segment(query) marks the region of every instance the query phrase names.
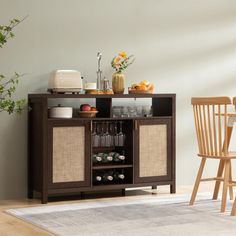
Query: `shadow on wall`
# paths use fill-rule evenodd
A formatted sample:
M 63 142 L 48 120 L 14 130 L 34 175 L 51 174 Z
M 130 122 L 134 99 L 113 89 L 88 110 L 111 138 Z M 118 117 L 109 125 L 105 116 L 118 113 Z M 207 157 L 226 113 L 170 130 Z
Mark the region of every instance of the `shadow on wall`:
M 203 87 L 202 81 L 198 88 L 196 85 L 193 90 L 185 90 L 179 97 L 177 93 L 177 128 L 176 133 L 179 135 L 176 141 L 177 153 L 177 183 L 183 184 L 192 184 L 195 179 L 199 165 L 200 160 L 197 156 L 198 148 L 195 131 L 194 122 L 191 103 L 191 97 L 196 96 L 227 96 L 231 97 L 236 96 L 236 92 L 234 90 L 235 78 L 235 74 L 229 75 L 228 76 L 226 72 L 217 76 L 216 74 L 217 79 L 214 84 L 214 78 L 210 78 L 211 82 L 207 84 Z M 210 168 L 205 168 L 205 175 L 208 177 L 214 176 L 217 170 L 218 162 L 214 161 L 210 163 Z M 234 141 L 236 137 L 236 130 L 234 130 L 233 133 L 232 141 L 230 146 L 230 150 L 236 151 L 236 146 Z M 234 107 L 233 105 L 229 107 L 229 112 L 234 112 Z M 186 168 L 183 172 L 184 166 L 191 166 L 191 168 Z M 234 162 L 234 166 L 236 166 L 236 162 Z M 225 78 L 222 77 L 225 73 Z M 221 88 L 224 87 L 224 90 Z
M 0 113 L 0 132 L 1 136 L 0 145 L 0 188 L 1 190 L 0 195 L 0 199 L 22 198 L 26 198 L 27 188 L 27 119 L 28 111 L 26 107 L 21 114 L 16 114 L 8 115 L 7 113 L 3 112 Z M 37 75 L 32 75 L 28 74 L 24 77 L 20 81 L 16 96 L 20 96 L 27 99 L 27 93 L 39 93 L 46 92 L 47 84 L 50 73 L 43 74 Z M 32 91 L 32 87 L 37 88 L 36 90 Z
M 17 114 L 8 115 L 7 113 L 3 112 L 0 113 L 0 132 L 1 136 L 0 145 L 0 190 L 0 199 L 22 198 L 26 198 L 27 186 L 27 118 L 28 112 L 26 108 L 21 115 Z M 50 73 L 34 75 L 36 74 L 28 74 L 21 79 L 19 86 L 15 95 L 27 99 L 27 94 L 32 92 L 37 93 L 46 92 L 47 84 Z M 37 88 L 36 90 L 32 91 L 32 88 Z

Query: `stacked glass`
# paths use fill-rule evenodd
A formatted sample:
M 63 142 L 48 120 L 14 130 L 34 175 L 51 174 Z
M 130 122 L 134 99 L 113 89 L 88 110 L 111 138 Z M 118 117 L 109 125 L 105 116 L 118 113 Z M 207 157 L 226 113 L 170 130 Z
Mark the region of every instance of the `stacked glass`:
M 147 105 L 145 106 L 113 106 L 112 109 L 112 116 L 116 118 L 121 117 L 151 117 L 152 115 L 152 107 Z

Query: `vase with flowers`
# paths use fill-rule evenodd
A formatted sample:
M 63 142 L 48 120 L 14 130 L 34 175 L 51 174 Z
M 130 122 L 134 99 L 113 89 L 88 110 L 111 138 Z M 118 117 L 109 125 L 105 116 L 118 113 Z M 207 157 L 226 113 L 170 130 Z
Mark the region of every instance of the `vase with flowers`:
M 125 89 L 125 78 L 123 72 L 126 68 L 134 62 L 134 60 L 135 60 L 133 55 L 127 56 L 128 55 L 124 52 L 120 52 L 119 54 L 112 59 L 111 64 L 112 68 L 116 69 L 115 70 L 115 72 L 112 76 L 112 88 L 114 93 L 117 94 L 123 94 Z

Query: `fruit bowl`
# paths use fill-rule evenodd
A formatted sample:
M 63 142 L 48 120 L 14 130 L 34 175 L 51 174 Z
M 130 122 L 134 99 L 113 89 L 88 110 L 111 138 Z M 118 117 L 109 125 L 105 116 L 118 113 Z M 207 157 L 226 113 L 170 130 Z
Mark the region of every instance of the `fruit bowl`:
M 152 94 L 153 92 L 153 90 L 140 90 L 132 89 L 130 86 L 128 89 L 129 94 Z
M 88 94 L 98 94 L 98 90 L 96 89 L 85 89 L 85 93 Z
M 149 82 L 149 81 L 144 80 L 139 83 L 132 84 L 132 86 L 128 88 L 129 94 L 152 94 L 154 90 L 154 84 Z
M 84 118 L 89 118 L 96 117 L 96 113 L 97 115 L 98 111 L 79 111 L 79 117 Z

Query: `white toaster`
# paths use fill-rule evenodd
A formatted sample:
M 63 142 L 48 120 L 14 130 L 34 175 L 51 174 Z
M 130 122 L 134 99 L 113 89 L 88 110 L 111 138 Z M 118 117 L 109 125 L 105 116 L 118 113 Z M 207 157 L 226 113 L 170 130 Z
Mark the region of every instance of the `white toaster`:
M 73 70 L 55 70 L 57 71 L 53 71 L 48 83 L 48 90 L 53 92 L 64 93 L 79 93 L 82 91 L 83 87 L 82 78 L 81 79 L 81 74 L 79 71 Z

